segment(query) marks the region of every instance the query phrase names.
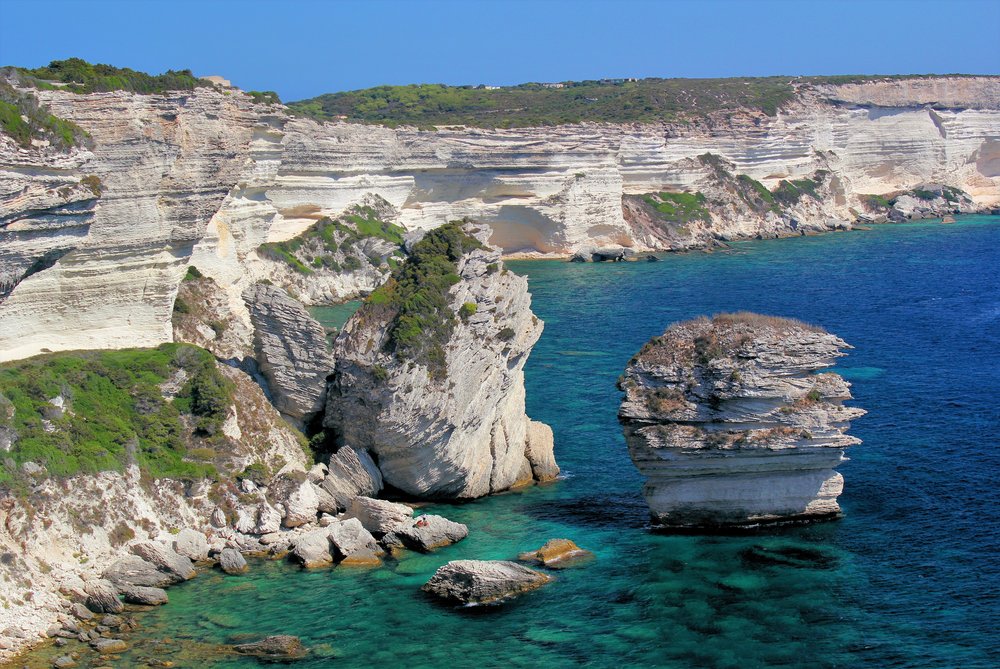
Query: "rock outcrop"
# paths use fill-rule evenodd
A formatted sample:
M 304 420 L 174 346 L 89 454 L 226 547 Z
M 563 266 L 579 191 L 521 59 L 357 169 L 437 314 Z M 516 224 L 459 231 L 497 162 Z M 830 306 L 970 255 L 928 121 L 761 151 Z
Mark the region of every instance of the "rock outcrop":
M 504 561 L 456 560 L 441 567 L 421 589 L 426 592 L 446 601 L 463 604 L 482 604 L 495 603 L 538 588 L 550 581 L 550 577 L 514 562 Z
M 644 492 L 655 525 L 670 528 L 751 527 L 767 523 L 784 523 L 836 517 L 841 512 L 837 500 L 843 486 L 843 477 L 833 469 L 844 459 L 844 448 L 861 442 L 845 433 L 850 421 L 866 412 L 842 404 L 851 398 L 848 383 L 834 373 L 820 372 L 832 365 L 848 345 L 832 334 L 796 321 L 739 312 L 672 325 L 663 335 L 652 340 L 631 360 L 618 385 L 625 393 L 618 413 L 633 462 L 647 479 Z
M 544 326 L 531 312 L 526 280 L 504 269 L 499 252 L 485 245 L 490 236 L 489 228 L 449 224 L 430 233 L 414 248 L 406 265 L 349 320 L 335 344 L 336 370 L 330 388 L 325 423 L 343 443 L 373 452 L 385 482 L 413 496 L 471 499 L 531 482 L 536 476 L 547 480 L 556 474 L 552 452 L 551 432 L 536 426 L 525 416 L 523 367 Z
M 300 303 L 292 299 L 281 289 L 264 284 L 255 284 L 244 293 L 254 330 L 253 334 L 255 357 L 267 382 L 275 405 L 281 412 L 298 420 L 306 420 L 324 408 L 326 378 L 333 370 L 333 360 L 328 351 L 326 335 L 321 325 L 313 319 Z

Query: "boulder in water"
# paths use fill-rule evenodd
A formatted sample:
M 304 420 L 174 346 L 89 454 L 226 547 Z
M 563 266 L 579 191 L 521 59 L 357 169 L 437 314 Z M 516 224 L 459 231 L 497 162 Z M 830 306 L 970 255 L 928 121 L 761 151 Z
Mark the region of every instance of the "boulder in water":
M 432 578 L 422 587 L 423 591 L 447 601 L 468 604 L 494 603 L 540 587 L 552 579 L 548 576 L 511 561 L 455 560 L 439 568 Z

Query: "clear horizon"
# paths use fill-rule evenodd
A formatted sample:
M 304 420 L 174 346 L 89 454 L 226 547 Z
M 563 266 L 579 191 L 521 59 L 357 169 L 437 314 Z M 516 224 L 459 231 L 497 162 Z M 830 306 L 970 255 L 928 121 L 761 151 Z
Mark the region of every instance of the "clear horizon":
M 632 77 L 695 78 L 853 74 L 1000 74 L 1000 2 L 984 0 L 892 2 L 749 2 L 627 1 L 457 2 L 453 0 L 352 2 L 178 1 L 169 3 L 98 0 L 93 2 L 4 0 L 0 32 L 0 65 L 39 67 L 53 60 L 75 57 L 156 74 L 171 69 L 190 69 L 199 76 L 221 75 L 245 90 L 276 90 L 284 101 L 382 85 L 437 83 L 452 85 L 514 85 L 519 83 Z M 23 27 L 36 23 L 46 16 L 45 39 Z

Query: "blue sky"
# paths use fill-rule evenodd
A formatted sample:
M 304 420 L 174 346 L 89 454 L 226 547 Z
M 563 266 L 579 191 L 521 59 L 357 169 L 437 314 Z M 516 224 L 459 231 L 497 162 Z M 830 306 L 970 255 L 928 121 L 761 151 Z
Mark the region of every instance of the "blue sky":
M 383 84 L 431 83 L 504 85 L 532 81 L 554 81 L 612 77 L 699 77 L 858 73 L 1000 73 L 1000 0 L 791 1 L 581 0 L 488 1 L 414 0 L 327 1 L 183 0 L 160 2 L 137 0 L 0 0 L 0 64 L 35 66 L 71 56 L 152 72 L 189 68 L 199 75 L 222 74 L 244 89 L 276 89 L 284 101 Z

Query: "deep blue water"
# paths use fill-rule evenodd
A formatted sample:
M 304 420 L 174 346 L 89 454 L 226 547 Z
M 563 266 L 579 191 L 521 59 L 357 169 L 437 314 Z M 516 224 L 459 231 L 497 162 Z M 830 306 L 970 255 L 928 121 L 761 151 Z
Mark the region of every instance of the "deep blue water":
M 871 231 L 735 244 L 732 252 L 664 256 L 663 262 L 585 265 L 560 262 L 510 262 L 510 269 L 528 275 L 536 312 L 547 326 L 527 365 L 528 413 L 555 430 L 557 457 L 568 477 L 557 483 L 462 505 L 438 505 L 432 509 L 470 525 L 470 539 L 429 556 L 409 555 L 376 571 L 337 569 L 305 573 L 282 563 L 254 563 L 251 575 L 237 578 L 208 573 L 170 591 L 171 604 L 143 617 L 136 650 L 124 660 L 137 663 L 145 656 L 172 658 L 184 667 L 236 667 L 242 662 L 214 654 L 210 645 L 272 633 L 299 634 L 318 654 L 300 666 L 513 667 L 995 667 L 1000 665 L 1000 641 L 995 631 L 1000 607 L 1000 528 L 996 482 L 1000 468 L 1000 217 L 973 217 L 948 226 L 930 222 L 876 227 Z M 742 308 L 821 324 L 856 347 L 836 368 L 854 383 L 855 403 L 871 412 L 850 430 L 866 443 L 849 451 L 840 521 L 746 536 L 666 536 L 648 532 L 640 478 L 630 463 L 615 415 L 620 395 L 613 385 L 632 353 L 673 321 Z M 502 607 L 454 609 L 431 602 L 417 590 L 439 565 L 456 558 L 510 558 L 553 537 L 569 537 L 598 555 L 586 568 L 560 572 L 555 583 Z M 753 549 L 803 551 L 807 559 L 777 565 L 752 559 Z

